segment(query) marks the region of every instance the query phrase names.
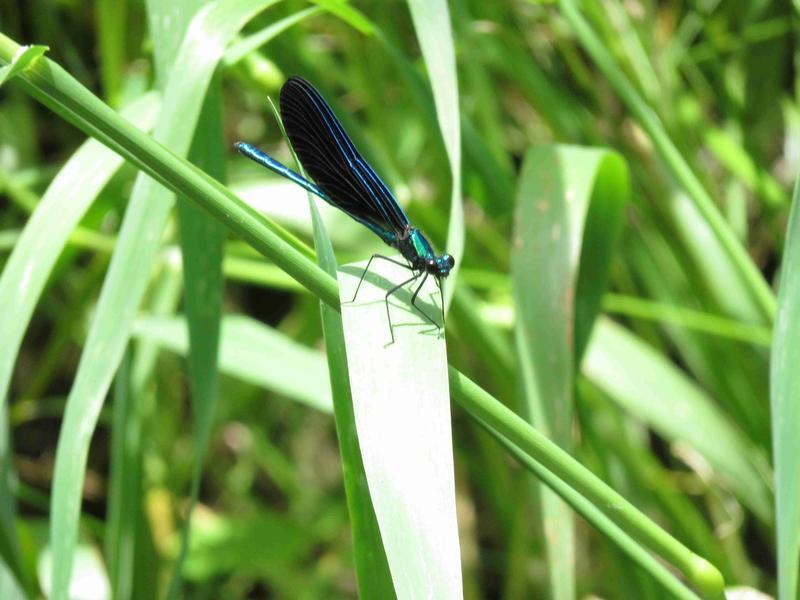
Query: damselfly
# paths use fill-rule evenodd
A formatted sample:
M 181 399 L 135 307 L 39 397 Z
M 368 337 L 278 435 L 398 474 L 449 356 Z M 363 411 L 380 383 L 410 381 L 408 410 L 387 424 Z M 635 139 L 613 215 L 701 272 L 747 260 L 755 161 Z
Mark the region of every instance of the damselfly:
M 280 113 L 287 136 L 303 167 L 313 180 L 312 182 L 253 146 L 242 142 L 236 142 L 236 149 L 245 156 L 299 185 L 313 194 L 346 213 L 378 235 L 385 243 L 399 251 L 406 263 L 378 254 L 372 255 L 362 275 L 351 302 L 355 301 L 364 278 L 373 260 L 379 258 L 399 265 L 410 270 L 413 276 L 385 292 L 385 302 L 392 343 L 394 339 L 388 299 L 405 285 L 421 280 L 412 293 L 411 303 L 420 314 L 435 326 L 440 326 L 416 304 L 419 293 L 428 277 L 433 275 L 441 292 L 441 279 L 447 277 L 454 265 L 454 258 L 448 254 L 436 255 L 430 243 L 418 228 L 412 227 L 405 213 L 389 189 L 356 149 L 324 98 L 310 83 L 300 77 L 290 77 L 280 91 Z

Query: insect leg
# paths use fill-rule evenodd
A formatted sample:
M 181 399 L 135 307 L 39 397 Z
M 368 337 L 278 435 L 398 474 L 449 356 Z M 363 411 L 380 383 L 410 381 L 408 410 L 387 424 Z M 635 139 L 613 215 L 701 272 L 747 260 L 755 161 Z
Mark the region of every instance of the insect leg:
M 395 264 L 413 271 L 413 269 L 408 265 L 400 262 L 388 257 L 378 254 L 373 254 L 369 260 L 362 274 L 356 289 L 353 297 L 350 303 L 355 302 L 358 292 L 363 281 L 368 271 L 372 261 L 376 258 L 379 258 Z
M 441 307 L 442 313 L 442 321 L 443 327 L 445 322 L 445 309 L 443 295 L 443 288 L 444 284 L 441 282 L 439 277 L 435 277 L 435 281 L 438 288 L 440 292 Z
M 440 326 L 417 305 L 416 302 L 417 297 L 423 286 L 425 282 L 428 277 L 428 273 L 426 272 L 420 284 L 416 289 L 412 296 L 411 303 L 418 312 L 436 327 L 439 328 Z
M 419 272 L 409 279 L 395 286 L 388 291 L 385 296 L 385 303 L 387 315 L 391 338 L 391 343 L 394 343 L 395 339 L 394 340 L 393 330 L 390 313 L 388 300 L 391 295 L 401 288 L 407 284 L 416 280 L 423 273 Z

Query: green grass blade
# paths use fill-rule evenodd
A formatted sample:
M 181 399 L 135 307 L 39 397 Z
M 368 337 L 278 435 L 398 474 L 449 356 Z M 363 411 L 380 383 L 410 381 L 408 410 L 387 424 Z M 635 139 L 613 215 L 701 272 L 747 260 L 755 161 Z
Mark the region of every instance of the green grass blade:
M 800 181 L 795 186 L 790 217 L 787 229 L 787 242 L 784 250 L 778 304 L 779 308 L 775 326 L 771 356 L 770 379 L 771 386 L 770 397 L 771 402 L 775 473 L 777 549 L 778 553 L 778 592 L 780 598 L 796 598 L 798 593 L 798 572 L 800 561 L 800 481 L 797 474 L 800 469 L 800 439 L 797 429 L 800 418 L 800 388 L 797 381 L 797 367 L 800 362 Z
M 24 598 L 23 586 L 30 588 L 30 582 L 26 580 L 22 565 L 19 540 L 17 534 L 17 523 L 18 513 L 16 500 L 13 493 L 14 476 L 12 456 L 11 431 L 8 418 L 8 407 L 4 404 L 0 409 L 0 597 Z
M 124 429 L 126 434 L 125 456 L 114 467 L 122 472 L 122 477 L 131 477 L 143 472 L 149 446 L 144 434 L 157 417 L 157 411 L 164 407 L 158 404 L 157 389 L 153 386 L 159 355 L 159 348 L 148 340 L 134 344 L 130 369 L 129 393 L 133 401 L 126 404 Z M 129 535 L 134 539 L 120 541 L 131 545 L 131 551 L 120 556 L 126 560 L 118 565 L 119 581 L 124 576 L 131 581 L 131 598 L 154 597 L 161 584 L 157 580 L 159 555 L 153 538 L 154 533 L 147 509 L 149 497 L 141 477 L 134 485 L 129 485 L 134 497 L 125 499 L 131 509 L 124 505 L 117 508 L 119 515 L 118 525 L 123 535 Z M 152 283 L 146 307 L 150 314 L 161 316 L 176 314 L 183 288 L 183 280 L 180 272 L 168 267 L 159 270 Z
M 755 264 L 739 241 L 735 233 L 727 223 L 705 188 L 666 131 L 659 118 L 628 80 L 611 55 L 581 14 L 575 0 L 559 0 L 559 7 L 580 42 L 630 111 L 649 136 L 667 166 L 686 191 L 703 216 L 736 267 L 739 275 L 757 303 L 766 322 L 771 322 L 775 312 L 775 297 L 770 287 Z
M 290 398 L 322 412 L 332 412 L 332 404 L 328 382 L 328 370 L 323 356 L 318 352 L 303 346 L 276 330 L 268 327 L 258 321 L 242 315 L 230 315 L 222 319 L 219 359 L 219 368 L 222 373 Z M 139 316 L 134 325 L 133 336 L 138 339 L 151 341 L 162 348 L 184 356 L 188 349 L 188 335 L 185 320 L 175 317 Z M 296 373 L 306 373 L 306 377 L 298 378 Z
M 345 488 L 353 536 L 353 547 L 359 593 L 362 597 L 391 598 L 396 596 L 373 500 L 370 493 L 363 457 L 363 445 L 356 429 L 350 367 L 341 314 L 333 307 L 320 303 L 334 411 L 345 483 Z M 314 226 L 315 247 L 320 265 L 325 271 L 335 276 L 336 262 L 332 247 L 313 199 L 309 198 Z
M 98 34 L 98 50 L 97 55 L 100 61 L 100 72 L 104 95 L 110 105 L 117 106 L 122 95 L 123 88 L 126 57 L 127 27 L 130 23 L 128 5 L 127 0 L 99 0 L 96 5 L 96 15 Z
M 21 46 L 13 58 L 10 63 L 0 68 L 0 86 L 16 76 L 27 68 L 37 59 L 50 49 L 46 46 L 38 45 L 31 45 L 27 46 Z
M 773 334 L 769 328 L 745 323 L 717 315 L 680 306 L 657 302 L 641 298 L 616 294 L 606 294 L 603 299 L 603 309 L 609 313 L 621 315 L 632 318 L 650 320 L 708 334 L 746 343 L 757 346 L 770 347 Z
M 461 172 L 461 140 L 458 86 L 454 45 L 448 8 L 445 0 L 408 0 L 414 26 L 431 83 L 439 126 L 444 142 L 450 166 L 452 189 L 447 244 L 446 251 L 455 257 L 455 266 L 450 275 L 451 281 L 455 281 L 463 257 L 465 240 Z M 445 307 L 449 306 L 454 289 L 452 284 L 444 286 Z
M 339 307 L 320 302 L 321 317 L 330 377 L 336 427 L 344 476 L 346 497 L 353 535 L 353 548 L 359 594 L 364 597 L 395 598 L 396 594 L 392 582 L 389 564 L 366 474 L 361 441 L 357 432 L 347 350 L 342 318 Z M 318 264 L 330 277 L 337 278 L 337 262 L 329 235 L 326 230 L 314 197 L 307 193 L 312 223 Z M 277 108 L 270 99 L 271 107 L 284 137 L 291 148 Z M 306 175 L 292 149 L 295 161 L 302 175 Z
M 195 426 L 194 445 L 195 452 L 186 517 L 181 532 L 178 554 L 166 595 L 167 599 L 174 600 L 181 594 L 182 571 L 189 545 L 192 516 L 197 501 L 206 453 L 216 410 L 217 394 L 217 360 L 223 284 L 222 257 L 225 232 L 221 225 L 187 202 L 181 202 L 178 207 L 184 283 L 184 303 L 189 334 L 188 371 L 191 383 L 191 400 Z M 148 2 L 148 15 L 153 41 L 158 80 L 163 82 L 174 75 L 170 68 L 178 57 L 185 28 L 190 25 L 194 14 L 208 3 L 203 0 L 186 0 L 176 3 Z M 196 126 L 190 157 L 192 162 L 217 179 L 224 181 L 224 159 L 220 88 L 218 84 L 209 86 Z M 197 22 L 204 23 L 201 16 Z
M 338 294 L 334 280 L 318 268 L 309 258 L 314 253 L 282 227 L 261 215 L 238 198 L 229 190 L 158 142 L 143 134 L 123 119 L 55 63 L 44 58 L 41 66 L 35 64 L 17 79 L 23 88 L 55 112 L 121 155 L 160 183 L 174 192 L 195 200 L 206 210 L 235 230 L 240 237 L 273 261 L 275 265 L 289 273 L 301 284 L 329 304 L 338 303 Z M 11 60 L 20 46 L 0 32 L 0 60 L 7 62 Z
M 266 44 L 280 34 L 292 26 L 310 17 L 318 14 L 323 11 L 317 7 L 311 7 L 304 10 L 300 11 L 267 26 L 255 33 L 249 35 L 236 41 L 226 50 L 223 61 L 228 68 L 241 60 L 251 52 Z
M 71 232 L 80 221 L 95 198 L 124 162 L 121 157 L 94 140 L 89 140 L 70 158 L 48 188 L 27 223 L 4 267 L 0 280 L 0 298 L 15 298 L 0 314 L 0 336 L 4 341 L 0 353 L 0 402 L 6 397 L 19 348 L 35 307 L 59 256 L 66 245 Z M 148 94 L 133 103 L 122 112 L 123 116 L 147 131 L 154 123 L 159 104 L 156 94 Z
M 765 523 L 771 523 L 771 495 L 767 483 L 770 476 L 762 471 L 766 461 L 702 390 L 669 362 L 662 355 L 620 326 L 608 320 L 602 320 L 597 327 L 585 361 L 584 372 L 597 385 L 624 408 L 670 441 L 687 443 L 701 455 L 715 471 L 727 487 Z
M 141 467 L 141 441 L 142 429 L 136 415 L 137 406 L 132 391 L 130 376 L 130 357 L 126 354 L 116 375 L 113 391 L 111 445 L 111 462 L 105 542 L 105 554 L 109 577 L 115 600 L 126 600 L 132 597 L 134 554 L 136 542 L 136 516 L 139 512 L 142 488 Z
M 196 206 L 183 200 L 178 207 L 184 278 L 184 303 L 190 339 L 190 350 L 188 358 L 188 369 L 191 382 L 192 407 L 195 426 L 195 452 L 189 503 L 180 548 L 167 598 L 177 599 L 180 594 L 183 563 L 188 551 L 193 509 L 197 502 L 204 465 L 216 412 L 218 379 L 217 374 L 218 348 L 222 307 L 223 276 L 222 261 L 226 230 L 222 225 Z M 192 161 L 220 181 L 225 181 L 225 157 L 221 105 L 221 90 L 218 83 L 210 89 L 203 107 L 192 149 Z
M 368 36 L 373 34 L 375 29 L 373 24 L 362 13 L 352 6 L 352 4 L 346 0 L 313 0 L 313 3 L 334 15 L 335 15 L 361 33 Z
M 692 552 L 650 520 L 621 495 L 608 487 L 604 483 L 566 453 L 464 375 L 450 366 L 449 370 L 450 388 L 453 399 L 483 425 L 496 431 L 526 455 L 546 468 L 605 513 L 612 521 L 633 538 L 673 564 L 698 591 L 702 597 L 723 599 L 724 580 L 718 570 L 706 560 Z
M 690 600 L 697 600 L 698 596 L 682 584 L 680 580 L 597 508 L 542 466 L 494 430 L 485 426 L 486 430 L 517 460 L 527 469 L 531 471 L 550 489 L 560 497 L 597 530 L 609 539 L 639 567 L 649 575 L 669 593 L 669 597 Z
M 607 279 L 612 250 L 621 230 L 624 206 L 628 196 L 627 170 L 621 157 L 608 151 L 564 146 L 538 146 L 526 155 L 519 184 L 512 259 L 512 272 L 517 320 L 516 335 L 527 414 L 531 422 L 567 451 L 572 449 L 574 373 L 598 310 Z M 574 597 L 574 522 L 571 511 L 550 492 L 542 490 L 542 517 L 546 532 L 552 597 L 566 599 Z
M 746 323 L 764 326 L 760 315 L 759 308 L 738 274 L 736 265 L 731 260 L 700 212 L 685 194 L 677 194 L 668 200 L 669 209 L 675 221 L 677 233 L 690 256 L 699 276 L 699 282 L 721 312 Z
M 367 262 L 344 266 L 339 272 L 342 318 L 356 427 L 369 488 L 398 598 L 462 598 L 459 544 L 455 511 L 455 496 L 446 353 L 443 331 L 431 325 L 409 303 L 410 296 L 422 282 L 418 279 L 390 297 L 391 332 L 384 301 L 387 290 L 409 278 L 408 270 L 383 260 L 373 260 L 355 302 L 350 304 Z M 420 308 L 438 321 L 441 317 L 439 290 L 429 277 L 418 296 Z

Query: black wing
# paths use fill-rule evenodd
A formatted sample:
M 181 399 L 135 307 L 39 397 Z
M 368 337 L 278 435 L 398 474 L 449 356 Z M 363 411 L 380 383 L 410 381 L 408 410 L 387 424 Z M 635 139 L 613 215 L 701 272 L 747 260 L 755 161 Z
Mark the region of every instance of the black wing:
M 408 218 L 388 188 L 355 148 L 345 131 L 320 93 L 307 81 L 298 77 L 291 77 L 282 87 L 280 95 L 280 112 L 287 135 L 302 165 L 314 181 L 330 198 L 335 205 L 355 217 L 389 233 L 402 233 L 409 224 Z

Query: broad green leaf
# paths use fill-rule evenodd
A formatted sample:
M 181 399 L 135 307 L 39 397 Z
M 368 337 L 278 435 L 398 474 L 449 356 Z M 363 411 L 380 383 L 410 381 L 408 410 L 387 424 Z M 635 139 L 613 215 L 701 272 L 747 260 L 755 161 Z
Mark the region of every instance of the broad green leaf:
M 37 59 L 50 49 L 46 46 L 38 45 L 21 46 L 10 63 L 0 68 L 0 86 L 14 77 L 25 69 Z
M 771 405 L 775 472 L 776 518 L 778 564 L 778 589 L 780 598 L 796 598 L 798 594 L 798 576 L 800 565 L 800 480 L 800 436 L 797 431 L 800 420 L 800 387 L 796 370 L 800 362 L 800 180 L 795 185 L 791 211 L 787 228 L 787 240 L 783 255 L 777 317 L 773 337 L 770 373 L 770 401 Z
M 426 320 L 407 300 L 422 285 L 417 300 L 419 308 L 439 323 L 441 318 L 438 289 L 430 278 L 420 280 L 398 265 L 379 259 L 372 261 L 355 301 L 351 303 L 366 263 L 344 266 L 339 272 L 344 332 L 356 427 L 369 489 L 398 598 L 462 598 L 459 544 L 455 510 L 453 459 L 446 353 L 443 331 Z M 384 301 L 388 290 L 404 281 L 409 284 L 390 296 L 388 307 L 391 317 L 391 326 Z
M 446 0 L 408 0 L 414 26 L 431 83 L 439 126 L 446 150 L 450 166 L 452 190 L 446 251 L 455 258 L 455 265 L 450 274 L 450 281 L 455 282 L 464 252 L 465 237 L 462 193 L 461 146 L 460 116 L 455 51 L 448 7 Z M 444 287 L 445 313 L 451 301 L 454 288 L 452 284 Z
M 771 523 L 771 495 L 768 485 L 769 473 L 765 472 L 766 460 L 699 387 L 655 350 L 623 328 L 609 320 L 604 319 L 599 322 L 592 339 L 583 368 L 584 373 L 599 387 L 631 414 L 645 423 L 671 442 L 688 444 L 709 464 L 724 485 L 732 490 L 743 504 L 747 506 L 765 523 Z
M 512 273 L 516 311 L 516 337 L 527 415 L 532 423 L 569 452 L 572 446 L 574 376 L 606 286 L 611 255 L 623 221 L 623 210 L 628 194 L 627 170 L 621 157 L 609 151 L 566 146 L 540 146 L 529 151 L 525 158 L 519 184 L 515 227 L 512 250 Z M 554 598 L 565 599 L 574 597 L 574 524 L 571 511 L 549 491 L 542 490 L 542 516 L 548 543 L 551 589 Z

